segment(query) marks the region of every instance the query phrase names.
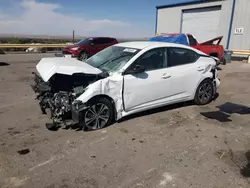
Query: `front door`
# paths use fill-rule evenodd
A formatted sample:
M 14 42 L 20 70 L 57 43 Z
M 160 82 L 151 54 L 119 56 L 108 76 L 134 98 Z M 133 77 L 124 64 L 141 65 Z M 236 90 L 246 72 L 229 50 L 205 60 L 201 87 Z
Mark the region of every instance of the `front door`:
M 93 55 L 97 53 L 103 49 L 103 43 L 101 38 L 94 38 L 90 44 L 89 49 L 90 52 L 88 52 L 92 54 L 90 55 Z
M 124 90 L 123 95 L 125 111 L 129 111 L 138 109 L 145 108 L 166 102 L 166 101 L 171 94 L 170 84 L 171 82 L 171 76 L 166 65 L 166 48 L 155 48 L 157 49 L 150 50 L 146 52 L 142 55 L 129 67 L 127 71 L 131 70 L 137 65 L 145 67 L 145 72 L 134 74 L 124 74 Z

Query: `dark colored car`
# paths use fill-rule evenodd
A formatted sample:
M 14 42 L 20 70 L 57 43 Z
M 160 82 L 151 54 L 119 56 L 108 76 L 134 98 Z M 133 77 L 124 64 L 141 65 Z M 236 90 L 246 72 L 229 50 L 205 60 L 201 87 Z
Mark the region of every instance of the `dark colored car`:
M 92 38 L 87 38 L 82 40 L 78 42 L 73 45 L 68 46 L 62 50 L 63 55 L 64 54 L 69 54 L 73 56 L 71 57 L 75 57 L 82 61 L 84 61 L 89 57 L 108 47 L 118 43 L 118 42 L 115 38 L 105 37 L 94 37 Z

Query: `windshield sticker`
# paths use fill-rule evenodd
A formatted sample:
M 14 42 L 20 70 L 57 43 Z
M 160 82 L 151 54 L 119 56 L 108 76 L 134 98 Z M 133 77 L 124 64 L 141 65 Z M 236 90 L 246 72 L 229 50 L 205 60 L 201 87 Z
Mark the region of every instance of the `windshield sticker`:
M 123 50 L 123 52 L 127 52 L 134 53 L 138 50 L 134 49 L 127 48 Z

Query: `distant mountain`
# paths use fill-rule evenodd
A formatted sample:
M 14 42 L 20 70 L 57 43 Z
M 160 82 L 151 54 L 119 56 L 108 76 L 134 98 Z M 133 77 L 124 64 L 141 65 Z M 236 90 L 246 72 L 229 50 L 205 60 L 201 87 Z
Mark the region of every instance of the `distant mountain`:
M 66 36 L 60 35 L 56 36 L 50 35 L 36 35 L 20 34 L 0 34 L 0 38 L 20 38 L 18 39 L 22 38 L 37 39 L 67 39 L 72 40 L 73 37 L 71 36 Z M 143 37 L 145 38 L 141 37 L 143 38 L 117 38 L 118 41 L 129 41 L 142 40 L 146 40 L 150 37 Z M 75 36 L 75 40 L 78 40 L 83 39 L 89 37 L 96 37 L 94 36 Z
M 0 38 L 31 38 L 38 39 L 36 38 L 43 39 L 71 39 L 72 41 L 72 36 L 61 36 L 45 35 L 36 35 L 20 34 L 0 34 Z M 75 39 L 79 39 L 86 38 L 86 37 L 79 36 L 75 36 Z

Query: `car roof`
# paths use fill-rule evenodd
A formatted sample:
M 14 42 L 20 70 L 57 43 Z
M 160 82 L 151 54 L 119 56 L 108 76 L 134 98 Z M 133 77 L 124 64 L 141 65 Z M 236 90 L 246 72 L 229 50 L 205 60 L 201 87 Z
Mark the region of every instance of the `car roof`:
M 136 42 L 125 42 L 116 44 L 115 46 L 125 47 L 127 48 L 131 48 L 142 49 L 140 50 L 147 48 L 164 47 L 176 47 L 185 48 L 193 50 L 195 49 L 189 47 L 189 46 L 173 43 L 163 42 L 144 41 L 136 41 L 138 42 L 134 41 Z
M 205 53 L 198 50 L 189 46 L 175 43 L 163 42 L 145 41 L 137 41 L 133 42 L 127 42 L 119 43 L 113 46 L 118 46 L 128 48 L 133 48 L 143 50 L 141 49 L 146 49 L 148 50 L 159 47 L 170 47 L 183 48 L 191 50 L 201 55 L 206 55 Z
M 109 37 L 89 37 L 85 39 L 99 39 L 106 38 L 111 39 L 115 39 L 117 38 Z

